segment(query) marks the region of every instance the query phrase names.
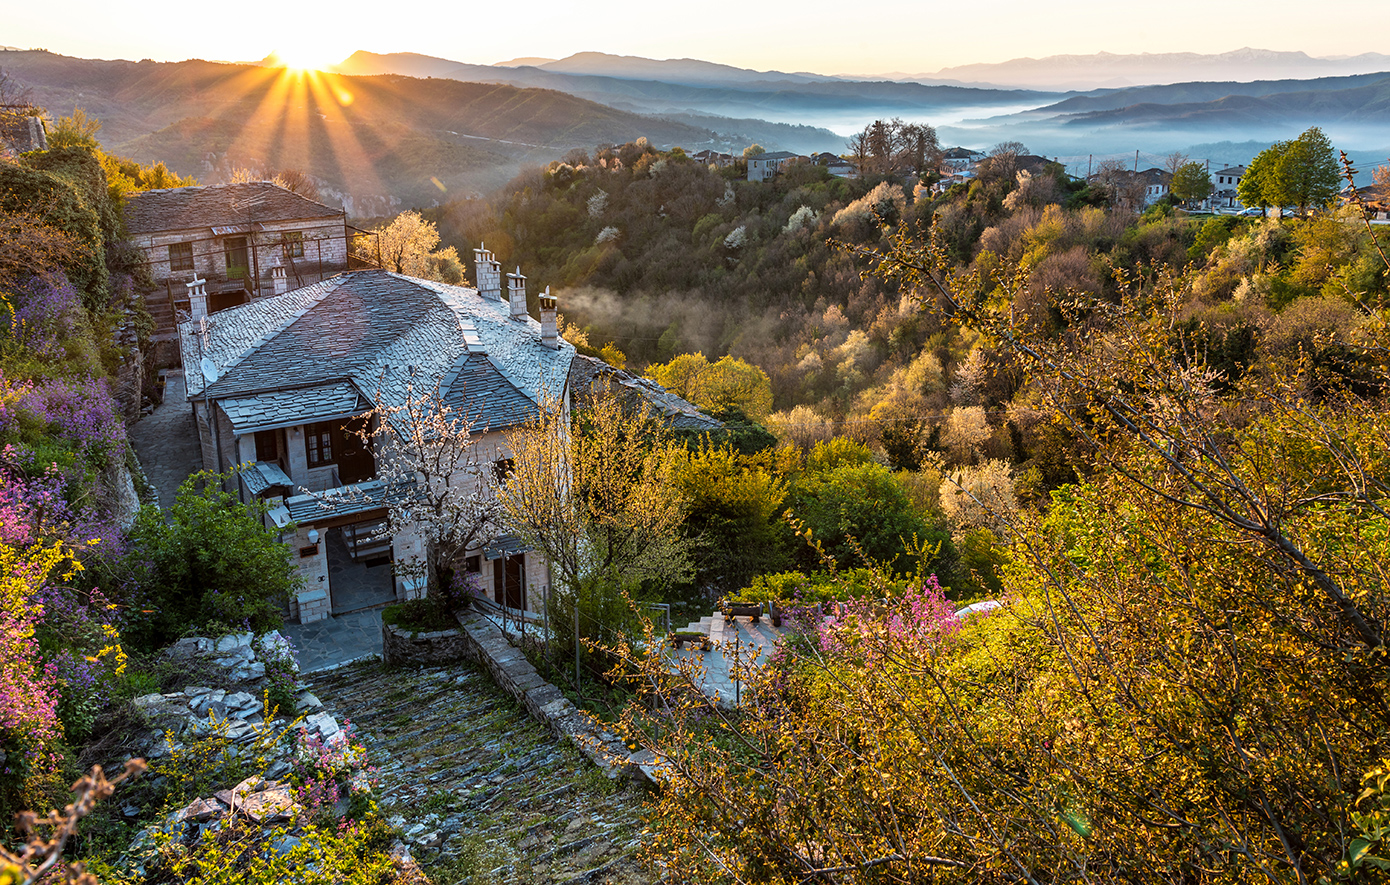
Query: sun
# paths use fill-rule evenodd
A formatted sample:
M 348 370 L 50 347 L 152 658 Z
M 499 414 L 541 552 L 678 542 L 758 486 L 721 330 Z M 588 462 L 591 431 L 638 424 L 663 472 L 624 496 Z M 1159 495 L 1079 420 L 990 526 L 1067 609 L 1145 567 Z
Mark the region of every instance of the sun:
M 303 43 L 276 49 L 272 56 L 277 64 L 293 70 L 310 71 L 320 71 L 330 69 L 340 58 L 332 49 L 307 43 Z

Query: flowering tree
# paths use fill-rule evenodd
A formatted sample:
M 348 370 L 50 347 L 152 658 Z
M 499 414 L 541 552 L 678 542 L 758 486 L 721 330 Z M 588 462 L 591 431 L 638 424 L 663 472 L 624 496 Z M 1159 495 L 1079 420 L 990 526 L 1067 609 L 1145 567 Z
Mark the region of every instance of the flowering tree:
M 661 583 L 687 578 L 692 570 L 688 543 L 680 535 L 685 501 L 676 475 L 681 456 L 668 428 L 647 410 L 627 412 L 618 397 L 600 391 L 592 398 L 590 408 L 576 416 L 573 428 L 562 402 L 545 402 L 537 419 L 508 435 L 516 467 L 498 493 L 510 525 L 528 544 L 548 557 L 553 582 L 552 605 L 562 607 L 551 622 L 563 628 L 576 605 L 614 614 L 627 608 L 616 601 L 620 591 L 648 582 Z M 610 615 L 598 614 L 594 618 L 602 624 Z
M 367 434 L 376 449 L 378 478 L 390 487 L 388 531 L 420 539 L 422 554 L 397 563 L 397 572 L 424 582 L 432 593 L 452 594 L 453 582 L 448 580 L 458 560 L 467 550 L 477 548 L 497 534 L 501 510 L 496 491 L 503 453 L 496 444 L 485 444 L 472 428 L 476 418 L 446 404 L 438 386 L 422 391 L 408 381 L 393 405 L 378 392 L 376 408 L 370 413 Z

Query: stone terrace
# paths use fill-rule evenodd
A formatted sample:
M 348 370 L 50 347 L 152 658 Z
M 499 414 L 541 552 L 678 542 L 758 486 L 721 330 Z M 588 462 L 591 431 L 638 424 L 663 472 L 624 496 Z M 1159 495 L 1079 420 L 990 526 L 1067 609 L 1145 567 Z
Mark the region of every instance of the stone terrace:
M 609 883 L 631 885 L 656 881 L 659 877 L 636 858 L 643 840 L 642 787 L 616 787 L 568 745 L 563 745 L 494 684 L 485 672 L 468 663 L 428 669 L 386 668 L 379 664 L 361 664 L 310 677 L 310 688 L 335 716 L 352 722 L 379 769 L 384 811 L 403 818 L 413 852 L 437 885 L 455 883 Z

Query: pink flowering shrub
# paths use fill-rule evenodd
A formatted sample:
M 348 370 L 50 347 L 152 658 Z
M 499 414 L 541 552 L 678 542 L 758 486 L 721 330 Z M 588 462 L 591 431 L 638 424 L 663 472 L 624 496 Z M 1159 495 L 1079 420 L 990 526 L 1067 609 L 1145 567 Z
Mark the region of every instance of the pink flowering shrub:
M 346 816 L 359 820 L 374 807 L 374 792 L 378 784 L 377 769 L 370 765 L 366 749 L 355 740 L 355 730 L 350 721 L 344 719 L 341 732 L 328 740 L 302 727 L 299 731 L 295 750 L 295 774 L 302 783 L 297 798 L 311 814 L 340 816 L 341 802 L 347 801 Z
M 22 548 L 0 543 L 0 758 L 0 820 L 9 820 L 25 803 L 26 784 L 56 773 L 57 761 L 52 748 L 62 736 L 62 726 L 58 714 L 59 693 L 55 675 L 44 666 L 35 632 L 35 625 L 43 616 L 43 606 L 37 597 L 40 586 L 67 560 L 60 544 L 38 545 Z

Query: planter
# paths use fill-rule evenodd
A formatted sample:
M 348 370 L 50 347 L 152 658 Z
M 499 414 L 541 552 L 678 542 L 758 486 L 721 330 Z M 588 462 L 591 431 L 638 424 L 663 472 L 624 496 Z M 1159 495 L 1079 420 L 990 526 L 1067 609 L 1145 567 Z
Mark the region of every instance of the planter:
M 458 661 L 467 658 L 467 643 L 460 628 L 428 632 L 416 633 L 383 623 L 382 657 L 385 663 L 391 665 L 433 665 Z

